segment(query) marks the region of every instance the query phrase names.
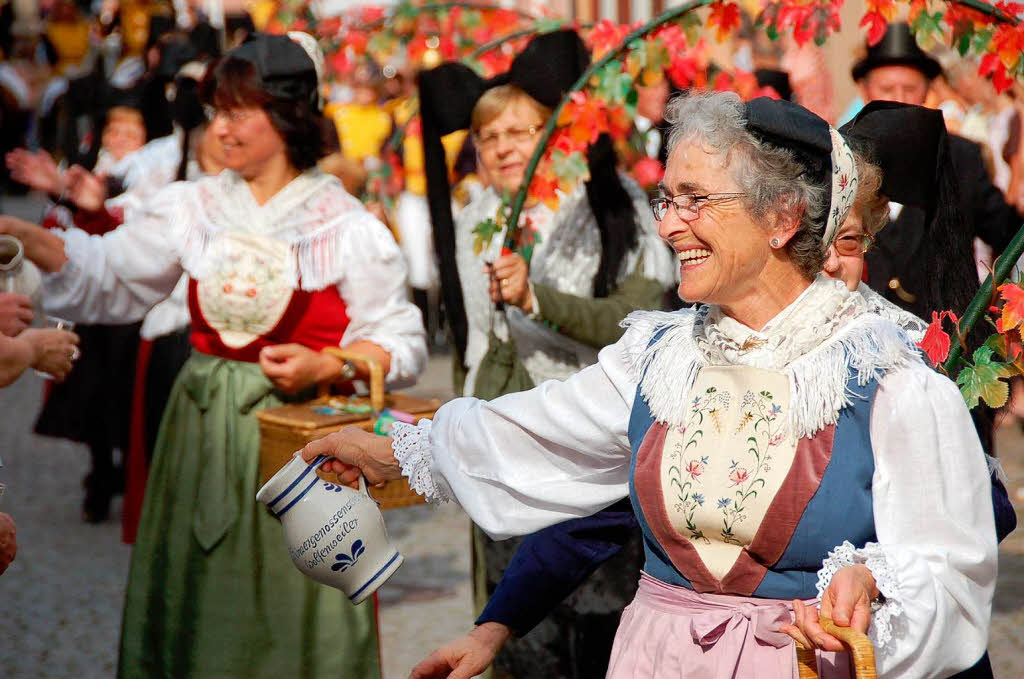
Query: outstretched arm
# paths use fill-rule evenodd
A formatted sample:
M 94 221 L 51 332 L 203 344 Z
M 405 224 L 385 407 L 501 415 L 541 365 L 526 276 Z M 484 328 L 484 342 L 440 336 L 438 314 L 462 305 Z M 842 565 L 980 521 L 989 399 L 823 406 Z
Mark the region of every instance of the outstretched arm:
M 490 402 L 469 398 L 457 399 L 440 408 L 433 421 L 423 421 L 417 426 L 394 426 L 394 441 L 377 440 L 344 430 L 306 446 L 301 455 L 308 461 L 322 454 L 332 457 L 329 469 L 345 474 L 348 481 L 357 477 L 360 469 L 372 483 L 408 475 L 413 488 L 434 500 L 456 500 L 477 524 L 496 539 L 533 532 L 550 525 L 594 513 L 626 496 L 630 450 L 627 427 L 636 386 L 626 359 L 638 340 L 643 347 L 648 339 L 627 334 L 622 341 L 601 351 L 598 363 L 563 381 L 548 381 L 529 391 L 507 395 Z

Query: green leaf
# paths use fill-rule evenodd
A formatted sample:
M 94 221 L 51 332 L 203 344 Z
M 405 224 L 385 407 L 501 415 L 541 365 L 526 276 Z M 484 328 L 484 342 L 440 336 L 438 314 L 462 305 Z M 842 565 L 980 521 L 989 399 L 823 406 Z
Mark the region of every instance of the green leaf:
M 560 29 L 565 25 L 565 21 L 556 18 L 546 17 L 538 20 L 535 25 L 536 30 L 541 33 L 553 32 Z
M 494 236 L 500 232 L 501 228 L 494 219 L 488 219 L 479 223 L 473 230 L 474 236 L 474 253 L 478 255 L 489 246 Z
M 585 179 L 589 171 L 589 166 L 583 153 L 577 152 L 567 154 L 560 149 L 553 152 L 551 158 L 553 172 L 561 179 L 566 181 L 566 183 L 573 184 Z
M 982 401 L 994 408 L 1002 407 L 1007 402 L 1009 395 L 1008 383 L 1004 380 L 1013 374 L 1011 367 L 1004 363 L 992 360 L 993 352 L 991 347 L 984 345 L 976 350 L 972 357 L 974 364 L 965 366 L 958 375 L 956 381 L 969 408 L 974 408 Z

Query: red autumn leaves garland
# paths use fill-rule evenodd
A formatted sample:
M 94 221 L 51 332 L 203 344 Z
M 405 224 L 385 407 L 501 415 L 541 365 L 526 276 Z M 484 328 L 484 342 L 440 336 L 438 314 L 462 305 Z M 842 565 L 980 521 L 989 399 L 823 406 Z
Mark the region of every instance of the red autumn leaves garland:
M 974 350 L 969 359 L 962 356 L 959 371 L 953 376 L 969 407 L 973 408 L 983 401 L 992 408 L 999 408 L 1006 404 L 1009 396 L 1008 379 L 1015 376 L 1024 375 L 1024 353 L 1021 336 L 1024 325 L 1024 290 L 1019 283 L 1007 282 L 999 286 L 988 308 L 985 318 L 994 331 L 981 346 Z M 966 349 L 966 342 L 960 326 L 961 320 L 952 311 L 932 312 L 932 319 L 919 346 L 934 365 L 941 366 L 949 355 L 953 339 L 944 327 L 947 321 L 952 328 L 955 339 Z

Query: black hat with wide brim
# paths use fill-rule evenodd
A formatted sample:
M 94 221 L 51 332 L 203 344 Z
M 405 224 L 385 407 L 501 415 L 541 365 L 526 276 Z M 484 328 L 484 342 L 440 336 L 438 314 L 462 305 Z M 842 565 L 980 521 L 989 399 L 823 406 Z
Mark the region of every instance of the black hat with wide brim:
M 940 63 L 923 51 L 918 45 L 907 23 L 893 23 L 888 26 L 884 35 L 879 43 L 868 48 L 866 55 L 853 66 L 851 74 L 855 81 L 862 79 L 873 69 L 886 66 L 901 65 L 917 69 L 930 80 L 939 75 L 942 71 Z

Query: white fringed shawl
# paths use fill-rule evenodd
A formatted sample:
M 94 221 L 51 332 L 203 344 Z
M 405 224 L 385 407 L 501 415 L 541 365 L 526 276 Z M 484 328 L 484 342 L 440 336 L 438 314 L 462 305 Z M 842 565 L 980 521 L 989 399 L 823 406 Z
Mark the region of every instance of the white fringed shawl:
M 705 307 L 674 312 L 634 312 L 622 322 L 636 341 L 624 342 L 623 346 L 634 347 L 625 358 L 656 421 L 673 425 L 684 423 L 687 412 L 689 392 L 701 367 L 713 365 L 745 365 L 782 371 L 788 377 L 791 391 L 790 426 L 796 437 L 808 437 L 837 421 L 841 410 L 854 402 L 848 384 L 852 377 L 861 386 L 911 362 L 922 360 L 905 332 L 895 323 L 871 312 L 863 297 L 835 282 L 820 276 L 803 295 L 759 332 L 754 332 L 725 317 L 715 308 Z M 753 350 L 742 346 L 751 338 L 755 340 Z
M 314 169 L 306 171 L 292 181 L 262 206 L 257 204 L 245 182 L 231 170 L 194 182 L 190 190 L 181 192 L 182 204 L 168 217 L 182 247 L 181 260 L 183 268 L 194 278 L 201 280 L 207 275 L 213 263 L 208 255 L 212 244 L 221 234 L 231 231 L 271 237 L 287 243 L 291 251 L 290 285 L 311 292 L 337 283 L 344 271 L 345 259 L 341 253 L 359 252 L 370 258 L 379 255 L 374 239 L 367 237 L 365 230 L 346 228 L 358 221 L 377 221 L 354 197 L 347 193 L 335 177 Z M 352 237 L 361 238 L 360 244 L 345 242 Z

